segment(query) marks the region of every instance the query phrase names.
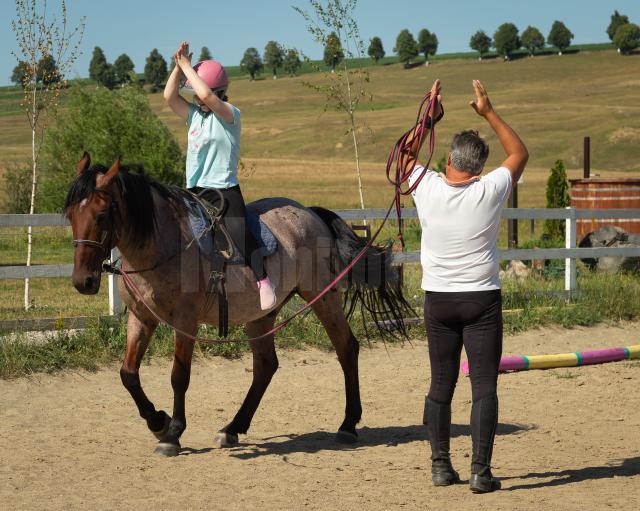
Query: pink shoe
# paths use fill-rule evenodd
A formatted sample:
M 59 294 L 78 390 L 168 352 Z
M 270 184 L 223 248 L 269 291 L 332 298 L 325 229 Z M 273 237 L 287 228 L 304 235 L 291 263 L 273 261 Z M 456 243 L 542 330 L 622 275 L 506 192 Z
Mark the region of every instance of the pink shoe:
M 275 289 L 268 276 L 263 279 L 257 282 L 258 286 L 260 295 L 260 304 L 262 310 L 268 310 L 274 307 L 276 303 L 276 298 Z

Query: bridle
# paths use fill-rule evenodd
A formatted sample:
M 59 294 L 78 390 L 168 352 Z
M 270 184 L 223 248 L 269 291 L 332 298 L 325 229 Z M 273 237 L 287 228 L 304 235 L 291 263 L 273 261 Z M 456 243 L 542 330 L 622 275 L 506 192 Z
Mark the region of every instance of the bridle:
M 73 239 L 73 243 L 74 247 L 81 245 L 97 248 L 101 250 L 104 261 L 110 258 L 111 249 L 117 244 L 117 234 L 114 226 L 115 224 L 115 218 L 119 211 L 115 194 L 109 189 L 100 187 L 96 187 L 93 191 L 93 193 L 101 193 L 107 195 L 110 199 L 110 203 L 107 212 L 108 224 L 108 228 L 103 230 L 102 239 L 98 241 L 86 239 Z

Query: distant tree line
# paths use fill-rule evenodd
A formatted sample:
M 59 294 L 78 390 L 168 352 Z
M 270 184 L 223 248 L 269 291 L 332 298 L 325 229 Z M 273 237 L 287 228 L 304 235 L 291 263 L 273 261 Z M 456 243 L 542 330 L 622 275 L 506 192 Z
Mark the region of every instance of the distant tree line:
M 546 38 L 537 27 L 529 26 L 520 34 L 515 24 L 509 22 L 501 24 L 491 37 L 480 29 L 470 37 L 469 48 L 478 52 L 480 61 L 492 48 L 506 60 L 510 60 L 515 52 L 524 48 L 531 57 L 540 52 L 548 46 L 556 48 L 559 56 L 569 48 L 575 34 L 561 21 L 555 20 Z M 287 49 L 273 39 L 267 43 L 262 54 L 254 47 L 247 48 L 240 63 L 240 68 L 254 80 L 266 68 L 276 80 L 281 70 L 289 76 L 296 76 L 302 64 L 299 52 L 294 49 Z M 89 68 L 89 77 L 109 89 L 129 83 L 136 79 L 133 62 L 127 54 L 120 55 L 113 64 L 109 63 L 101 47 L 95 47 Z M 425 28 L 419 31 L 416 39 L 408 29 L 403 29 L 398 35 L 393 49 L 399 60 L 407 68 L 411 66 L 422 53 L 428 66 L 430 57 L 436 54 L 438 47 L 437 35 Z M 630 22 L 629 17 L 615 10 L 605 32 L 621 54 L 627 55 L 640 46 L 640 26 Z M 157 90 L 167 78 L 169 70 L 166 59 L 154 48 L 146 59 L 144 70 L 144 80 L 152 86 L 152 90 Z M 323 56 L 323 63 L 333 71 L 344 58 L 344 52 L 338 35 L 333 31 L 326 39 Z M 38 64 L 37 82 L 46 85 L 60 80 L 56 62 L 51 56 L 44 56 Z M 382 40 L 376 36 L 370 39 L 367 53 L 376 64 L 386 55 Z M 13 70 L 11 81 L 23 86 L 26 75 L 26 63 L 20 62 Z M 211 59 L 211 53 L 207 47 L 202 47 L 198 61 Z

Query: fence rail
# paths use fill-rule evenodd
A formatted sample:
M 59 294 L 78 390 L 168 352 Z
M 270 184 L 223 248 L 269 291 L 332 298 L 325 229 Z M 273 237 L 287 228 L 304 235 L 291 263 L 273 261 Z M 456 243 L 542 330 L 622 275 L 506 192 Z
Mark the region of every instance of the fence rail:
M 530 260 L 565 259 L 565 290 L 569 292 L 576 290 L 576 259 L 607 257 L 640 257 L 640 248 L 621 247 L 577 248 L 576 231 L 577 222 L 586 219 L 615 220 L 633 220 L 640 221 L 640 209 L 573 209 L 504 208 L 501 219 L 514 220 L 566 220 L 565 248 L 525 249 L 509 249 L 499 250 L 500 260 Z M 50 265 L 14 266 L 0 266 L 0 279 L 14 279 L 56 277 L 70 277 L 73 264 L 54 264 Z M 0 214 L 0 228 L 33 226 L 44 227 L 62 227 L 70 225 L 63 215 L 53 214 L 23 215 L 18 214 Z M 386 209 L 347 209 L 334 211 L 345 220 L 380 220 L 385 217 Z M 120 312 L 120 303 L 115 278 L 109 275 L 109 291 L 110 313 L 114 314 Z M 393 264 L 416 263 L 420 261 L 420 251 L 394 253 Z M 404 219 L 418 219 L 417 210 L 413 208 L 403 208 L 402 215 Z M 388 219 L 397 220 L 396 212 L 392 211 Z

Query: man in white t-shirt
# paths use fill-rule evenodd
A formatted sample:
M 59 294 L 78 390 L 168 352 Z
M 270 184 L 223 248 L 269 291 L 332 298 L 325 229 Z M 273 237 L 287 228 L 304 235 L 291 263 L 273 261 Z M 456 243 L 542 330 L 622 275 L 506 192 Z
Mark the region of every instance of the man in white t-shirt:
M 473 80 L 476 99 L 469 104 L 494 130 L 508 156 L 497 169 L 481 176 L 489 151 L 488 144 L 475 131 L 465 130 L 454 136 L 444 175 L 417 165 L 408 181 L 412 184 L 422 178 L 413 194 L 422 229 L 421 258 L 423 272 L 422 287 L 425 291 L 425 325 L 428 339 L 431 370 L 431 382 L 425 405 L 425 417 L 432 453 L 432 478 L 434 485 L 444 486 L 459 482 L 459 477 L 451 464 L 449 453 L 451 403 L 459 371 L 461 350 L 464 345 L 469 361 L 472 396 L 471 426 L 473 449 L 470 482 L 471 491 L 483 493 L 500 489 L 500 483 L 492 476 L 490 466 L 498 414 L 497 381 L 499 361 L 502 353 L 502 309 L 497 248 L 501 212 L 505 201 L 524 170 L 528 157 L 527 149 L 518 136 L 496 113 L 482 84 Z M 413 165 L 420 149 L 417 138 L 405 157 L 405 165 Z M 438 119 L 441 109 L 440 82 L 436 81 L 432 89 L 432 97 L 438 98 L 433 119 Z

